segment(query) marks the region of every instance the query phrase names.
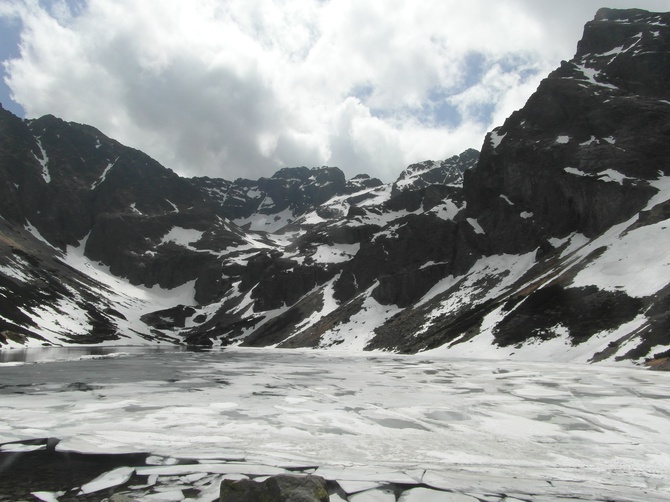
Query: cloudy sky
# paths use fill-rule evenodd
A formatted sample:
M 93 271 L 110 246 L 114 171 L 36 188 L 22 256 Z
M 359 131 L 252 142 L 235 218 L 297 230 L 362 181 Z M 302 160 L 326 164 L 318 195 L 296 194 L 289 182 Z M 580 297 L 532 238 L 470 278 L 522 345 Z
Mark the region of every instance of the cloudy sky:
M 269 176 L 283 166 L 339 166 L 349 177 L 364 172 L 390 182 L 410 163 L 428 159 L 443 159 L 471 147 L 480 149 L 485 133 L 522 105 L 548 72 L 573 55 L 584 26 L 601 6 L 670 11 L 670 0 L 541 0 L 101 0 L 0 0 L 0 59 L 4 61 L 0 100 L 5 108 L 30 119 L 49 113 L 70 121 L 90 124 L 125 144 L 140 149 L 181 174 L 234 178 Z

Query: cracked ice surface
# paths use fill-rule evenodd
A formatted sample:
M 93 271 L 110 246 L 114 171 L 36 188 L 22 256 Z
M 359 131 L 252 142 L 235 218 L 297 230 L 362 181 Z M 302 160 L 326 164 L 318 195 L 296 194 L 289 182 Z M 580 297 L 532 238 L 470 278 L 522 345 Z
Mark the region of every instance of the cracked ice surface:
M 240 349 L 206 352 L 115 348 L 106 355 L 21 364 L 0 364 L 0 443 L 35 437 L 60 437 L 59 449 L 92 452 L 142 451 L 172 457 L 209 459 L 242 458 L 247 462 L 270 466 L 294 464 L 319 466 L 317 473 L 329 479 L 366 486 L 415 481 L 431 487 L 469 493 L 569 494 L 587 499 L 670 500 L 670 435 L 670 374 L 610 366 L 458 360 L 383 354 L 338 354 L 332 352 Z

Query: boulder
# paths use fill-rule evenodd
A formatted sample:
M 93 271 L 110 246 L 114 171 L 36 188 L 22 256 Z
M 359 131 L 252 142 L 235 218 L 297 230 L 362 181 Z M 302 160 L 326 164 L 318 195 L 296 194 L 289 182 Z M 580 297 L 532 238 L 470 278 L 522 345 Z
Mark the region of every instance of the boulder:
M 251 480 L 223 480 L 220 490 L 220 502 L 327 502 L 329 498 L 325 479 L 319 476 L 309 475 L 305 476 L 297 475 L 280 475 L 270 477 L 261 483 Z

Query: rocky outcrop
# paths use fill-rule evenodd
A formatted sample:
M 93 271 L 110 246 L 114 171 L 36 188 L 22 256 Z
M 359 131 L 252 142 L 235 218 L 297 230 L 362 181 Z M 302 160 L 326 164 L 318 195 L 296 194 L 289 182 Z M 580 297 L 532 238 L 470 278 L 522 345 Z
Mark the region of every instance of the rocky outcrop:
M 225 180 L 208 178 L 192 178 L 193 184 L 200 189 L 204 196 L 217 202 L 226 216 L 246 228 L 265 231 L 274 231 L 292 222 L 309 211 L 314 211 L 321 205 L 337 195 L 350 194 L 382 185 L 380 180 L 363 174 L 346 181 L 344 174 L 338 167 L 324 167 L 310 169 L 306 167 L 284 168 L 275 173 L 272 177 L 256 180 L 240 179 L 230 182 Z
M 462 153 L 441 161 L 432 161 L 430 160 L 408 166 L 399 176 L 392 186 L 394 194 L 404 191 L 411 190 L 417 190 L 431 185 L 448 186 L 461 186 L 463 181 L 463 176 L 466 170 L 470 169 L 476 165 L 479 157 L 479 151 L 472 149 L 468 149 Z

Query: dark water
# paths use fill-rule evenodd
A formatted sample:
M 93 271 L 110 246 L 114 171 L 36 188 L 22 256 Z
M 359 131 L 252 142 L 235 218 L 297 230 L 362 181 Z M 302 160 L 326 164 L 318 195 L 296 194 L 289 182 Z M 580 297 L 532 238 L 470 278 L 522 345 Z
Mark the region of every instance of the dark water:
M 132 346 L 128 347 L 110 346 L 69 346 L 67 347 L 47 347 L 16 349 L 0 349 L 0 363 L 35 363 L 78 360 L 84 358 L 105 358 L 119 354 L 124 355 L 165 354 L 185 352 L 191 352 L 192 349 L 176 346 Z
M 178 346 L 150 347 L 117 347 L 75 346 L 73 347 L 52 347 L 5 350 L 0 351 L 0 394 L 19 392 L 30 393 L 37 391 L 53 390 L 59 386 L 67 385 L 67 390 L 92 390 L 89 386 L 130 383 L 151 380 L 174 382 L 186 377 L 183 373 L 182 368 L 192 368 L 208 361 L 219 361 L 229 356 L 221 350 L 197 351 Z

